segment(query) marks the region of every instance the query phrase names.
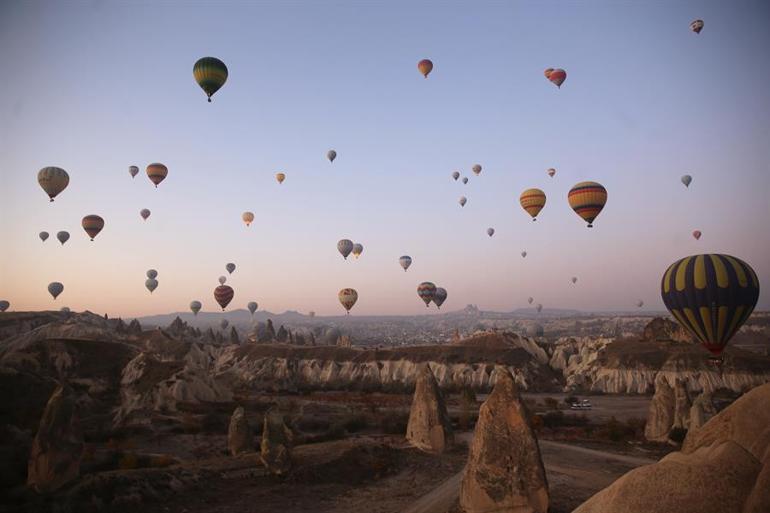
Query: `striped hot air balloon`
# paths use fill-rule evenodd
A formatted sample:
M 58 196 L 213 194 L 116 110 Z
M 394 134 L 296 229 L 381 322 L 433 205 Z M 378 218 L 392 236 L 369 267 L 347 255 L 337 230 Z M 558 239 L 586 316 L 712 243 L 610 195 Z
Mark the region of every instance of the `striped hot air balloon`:
M 344 288 L 339 291 L 338 296 L 339 301 L 346 310 L 348 314 L 357 301 L 358 297 L 357 290 L 350 288 Z
M 223 312 L 229 303 L 230 303 L 234 296 L 234 290 L 230 286 L 224 285 L 219 285 L 214 291 L 214 297 L 216 301 L 221 307 Z
M 437 288 L 435 284 L 431 282 L 423 282 L 418 285 L 417 292 L 419 297 L 423 300 L 427 308 L 429 305 L 434 298 L 436 293 Z
M 154 184 L 156 188 L 166 177 L 168 173 L 168 168 L 164 164 L 158 163 L 152 163 L 147 166 L 146 171 L 149 178 Z
M 567 75 L 565 70 L 561 69 L 553 69 L 546 77 L 559 88 L 563 83 L 566 79 Z
M 520 197 L 520 203 L 522 207 L 528 214 L 532 216 L 534 222 L 536 221 L 536 217 L 545 205 L 546 203 L 546 195 L 542 190 L 535 188 L 524 190 Z
M 404 255 L 399 258 L 399 262 L 400 266 L 404 269 L 405 273 L 412 263 L 412 259 L 409 255 Z
M 588 181 L 581 182 L 572 187 L 568 194 L 568 201 L 571 208 L 582 218 L 587 222 L 589 228 L 593 226 L 592 223 L 605 206 L 607 199 L 607 190 L 600 184 L 595 182 Z
M 417 64 L 418 69 L 423 76 L 427 79 L 433 68 L 433 64 L 431 60 L 427 59 L 422 59 L 424 60 L 419 61 L 418 66 Z
M 703 28 L 704 24 L 703 20 L 699 19 L 695 19 L 697 20 L 692 21 L 690 25 L 690 29 L 697 34 L 699 34 Z
M 65 189 L 69 183 L 69 174 L 63 169 L 58 167 L 51 166 L 42 168 L 37 175 L 38 182 L 41 187 L 49 197 L 51 202 L 53 202 L 55 197 Z
M 351 240 L 347 239 L 340 239 L 337 244 L 337 248 L 339 252 L 343 257 L 345 259 L 347 259 L 347 256 L 351 253 L 354 248 L 354 244 Z
M 105 223 L 102 217 L 93 214 L 85 216 L 82 220 L 82 226 L 92 241 L 100 232 L 103 228 Z
M 722 254 L 701 254 L 683 258 L 675 262 L 666 270 L 661 282 L 661 295 L 664 303 L 675 319 L 706 347 L 714 355 L 719 356 L 729 341 L 751 314 L 759 298 L 759 283 L 756 273 L 748 264 L 735 257 Z
M 215 94 L 225 83 L 228 77 L 228 70 L 225 64 L 219 59 L 212 57 L 203 57 L 196 62 L 194 66 L 193 73 L 195 79 L 198 84 L 204 91 L 207 94 L 208 102 L 211 102 L 211 96 Z

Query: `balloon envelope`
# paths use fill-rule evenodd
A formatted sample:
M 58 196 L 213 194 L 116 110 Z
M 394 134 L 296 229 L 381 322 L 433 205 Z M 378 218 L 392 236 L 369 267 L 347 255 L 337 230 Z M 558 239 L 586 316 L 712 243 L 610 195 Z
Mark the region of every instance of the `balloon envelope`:
M 418 285 L 417 292 L 419 297 L 423 300 L 427 308 L 433 299 L 435 295 L 436 291 L 436 286 L 431 282 L 423 282 Z
M 39 238 L 44 242 L 49 238 L 49 233 L 45 231 L 41 231 L 39 234 Z
M 258 303 L 252 301 L 247 304 L 247 307 L 251 314 L 253 315 L 257 309 L 258 307 Z
M 465 184 L 469 183 L 468 182 L 468 178 L 467 177 L 463 177 L 462 179 L 462 183 Z
M 409 267 L 412 263 L 412 259 L 409 255 L 404 255 L 399 258 L 399 262 L 400 266 L 404 269 L 405 273 Z
M 236 269 L 236 265 L 233 263 L 227 263 L 225 267 L 228 273 L 231 274 Z
M 482 166 L 478 164 L 475 164 L 472 168 L 473 173 L 479 176 L 482 170 Z
M 357 290 L 350 288 L 344 288 L 339 291 L 338 296 L 339 301 L 348 313 L 357 301 L 358 297 Z
M 521 254 L 522 258 L 525 258 L 527 255 L 527 251 L 522 251 Z
M 563 83 L 566 79 L 567 73 L 562 69 L 553 69 L 546 77 L 559 88 Z
M 136 166 L 129 166 L 129 172 L 132 178 L 133 178 L 138 174 L 139 170 L 140 169 Z
M 463 196 L 461 196 L 458 201 L 462 208 L 467 202 L 467 198 Z
M 445 288 L 437 287 L 434 294 L 433 299 L 434 304 L 436 305 L 439 310 L 441 306 L 447 298 L 448 294 Z
M 151 211 L 148 209 L 142 209 L 140 212 L 140 216 L 145 220 L 151 215 Z
M 194 64 L 193 73 L 195 79 L 198 84 L 204 91 L 207 95 L 209 103 L 211 101 L 211 96 L 217 92 L 225 83 L 228 77 L 228 70 L 225 64 L 220 60 L 214 57 L 203 57 Z
M 331 162 L 333 163 L 337 155 L 337 153 L 336 151 L 332 149 L 327 152 L 327 159 Z
M 689 186 L 692 181 L 692 177 L 689 175 L 684 175 L 681 177 L 681 181 L 686 187 L 690 187 Z
M 456 181 L 460 177 L 460 173 L 457 171 L 453 171 L 451 175 L 454 180 Z
M 151 279 L 155 279 L 158 275 L 158 274 L 157 270 L 153 269 L 149 269 L 146 273 L 147 278 Z
M 276 173 L 275 177 L 279 184 L 282 184 L 286 177 L 286 176 L 284 173 L 280 172 L 278 173 Z
M 487 233 L 489 237 L 491 237 L 493 236 L 495 232 L 494 228 L 491 227 L 487 229 Z
M 577 282 L 578 278 L 573 276 L 571 279 L 571 281 L 574 285 Z
M 419 61 L 418 66 L 417 64 L 418 69 L 423 76 L 427 78 L 433 68 L 433 64 L 431 60 L 427 59 L 422 59 L 424 60 Z
M 692 21 L 690 25 L 690 29 L 697 34 L 699 34 L 703 28 L 704 24 L 703 20 L 697 19 L 693 21 Z
M 226 285 L 219 285 L 214 291 L 214 297 L 216 301 L 221 307 L 224 312 L 226 306 L 230 303 L 234 296 L 234 290 L 230 287 Z
M 697 240 L 698 240 L 701 238 L 702 234 L 702 232 L 698 230 L 696 230 L 692 232 L 692 236 Z
M 62 245 L 70 238 L 70 234 L 66 231 L 59 231 L 56 236 Z
M 343 239 L 338 241 L 337 246 L 338 251 L 342 255 L 345 260 L 347 257 L 353 250 L 354 244 L 351 240 L 347 239 Z
M 552 177 L 556 174 L 556 170 L 554 168 L 550 168 L 547 170 L 547 174 L 551 177 Z
M 149 290 L 151 294 L 158 286 L 158 281 L 153 278 L 149 278 L 145 281 L 145 285 L 148 290 Z
M 244 223 L 248 226 L 254 221 L 255 217 L 254 213 L 249 211 L 247 211 L 242 214 L 242 219 Z
M 86 215 L 82 220 L 82 226 L 92 241 L 100 233 L 104 226 L 104 222 L 103 218 L 97 215 Z
M 523 209 L 532 217 L 534 221 L 539 213 L 546 204 L 546 195 L 542 190 L 535 188 L 524 190 L 520 196 L 520 203 Z
M 537 304 L 536 307 L 535 307 L 538 313 L 541 312 L 543 307 L 542 304 Z
M 534 297 L 529 297 L 528 299 L 528 303 L 531 304 L 532 304 L 534 299 L 532 298 Z
M 195 300 L 190 303 L 189 307 L 195 316 L 197 316 L 197 313 L 201 310 L 202 306 L 201 302 L 196 300 Z
M 4 312 L 9 308 L 10 304 L 7 300 L 0 300 L 0 312 Z
M 663 276 L 661 284 L 661 295 L 664 303 L 675 319 L 713 354 L 719 355 L 733 336 L 752 313 L 759 297 L 759 283 L 756 273 L 747 263 L 733 256 L 722 254 L 699 254 L 683 258 L 670 265 Z
M 69 175 L 64 169 L 53 166 L 49 166 L 41 169 L 38 173 L 37 179 L 39 184 L 49 197 L 51 202 L 55 200 L 53 199 L 69 185 Z
M 156 188 L 166 177 L 168 173 L 168 168 L 164 164 L 158 163 L 152 163 L 147 166 L 146 171 L 148 178 L 152 181 Z
M 63 292 L 64 288 L 63 284 L 59 282 L 51 282 L 48 286 L 48 292 L 53 296 L 54 300 Z
M 601 184 L 590 181 L 586 181 L 574 185 L 568 194 L 568 201 L 571 208 L 583 219 L 587 222 L 589 228 L 593 226 L 592 223 L 605 206 L 607 199 L 607 191 Z
M 218 279 L 220 285 L 224 285 L 227 279 L 225 276 L 220 276 Z
M 356 259 L 362 254 L 363 250 L 364 249 L 362 244 L 358 243 L 357 243 L 353 245 L 352 253 Z

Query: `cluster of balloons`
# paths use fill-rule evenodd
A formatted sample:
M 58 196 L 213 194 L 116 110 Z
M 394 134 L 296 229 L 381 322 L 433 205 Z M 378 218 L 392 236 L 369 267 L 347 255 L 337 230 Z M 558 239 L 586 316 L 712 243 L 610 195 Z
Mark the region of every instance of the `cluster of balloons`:
M 346 260 L 348 256 L 352 253 L 357 260 L 364 250 L 363 244 L 358 243 L 354 243 L 348 239 L 342 239 L 338 241 L 337 246 L 338 251 L 343 257 Z
M 66 231 L 60 231 L 56 233 L 56 237 L 62 245 L 70 239 L 70 234 Z M 49 237 L 49 233 L 46 231 L 42 231 L 39 233 L 39 237 L 44 243 Z
M 146 270 L 146 276 L 147 278 L 145 282 L 145 286 L 149 291 L 151 293 L 157 288 L 159 283 L 157 279 L 158 274 L 157 270 L 153 269 Z
M 446 289 L 437 286 L 431 282 L 421 282 L 417 288 L 417 294 L 423 301 L 428 308 L 432 301 L 440 310 L 440 306 L 444 303 L 448 296 Z

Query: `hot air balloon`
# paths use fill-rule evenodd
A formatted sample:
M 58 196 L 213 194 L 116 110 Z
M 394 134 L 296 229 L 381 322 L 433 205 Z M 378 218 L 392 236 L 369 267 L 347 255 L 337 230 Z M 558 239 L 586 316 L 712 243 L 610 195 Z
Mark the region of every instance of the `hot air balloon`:
M 521 254 L 522 258 L 525 258 L 527 255 L 527 251 L 522 251 Z
M 533 297 L 529 297 L 528 299 L 528 303 L 531 304 L 533 303 L 534 299 Z
M 157 270 L 153 269 L 150 269 L 146 271 L 146 274 L 147 278 L 151 279 L 155 279 L 158 275 L 158 274 Z
M 156 188 L 166 177 L 168 173 L 168 168 L 164 164 L 158 163 L 152 163 L 147 166 L 146 171 L 148 177 L 154 184 Z
M 216 287 L 214 291 L 214 297 L 216 301 L 221 307 L 224 312 L 226 306 L 230 303 L 234 296 L 234 290 L 229 286 L 225 285 L 221 285 Z
M 686 187 L 690 187 L 689 186 L 692 181 L 692 177 L 689 175 L 684 175 L 681 177 L 681 181 Z
M 224 285 L 227 279 L 225 276 L 220 276 L 218 279 L 220 285 Z
M 151 293 L 157 288 L 159 283 L 156 279 L 152 278 L 148 278 L 145 282 L 145 286 L 150 292 Z
M 695 230 L 692 232 L 692 236 L 697 240 L 699 240 L 700 239 L 702 235 L 701 231 L 697 230 Z
M 462 183 L 465 184 L 469 183 L 468 182 L 468 178 L 467 177 L 463 177 L 462 179 Z
M 258 303 L 252 301 L 247 304 L 247 308 L 250 312 L 253 315 L 258 308 Z
M 66 231 L 59 231 L 56 236 L 62 245 L 70 238 L 70 234 Z
M 435 296 L 436 290 L 436 286 L 431 282 L 422 282 L 417 289 L 418 296 L 424 301 L 427 308 Z
M 327 152 L 327 158 L 332 164 L 337 155 L 336 151 L 332 149 Z
M 571 279 L 571 281 L 574 285 L 577 282 L 578 278 L 573 276 Z
M 286 176 L 284 173 L 280 172 L 278 173 L 276 173 L 275 177 L 279 184 L 282 184 L 286 177 Z
M 196 300 L 192 301 L 191 300 L 189 307 L 195 316 L 197 316 L 197 313 L 201 310 L 202 306 L 201 302 Z
M 60 309 L 60 312 L 67 314 L 71 312 L 70 308 L 65 306 Z
M 64 169 L 52 166 L 42 168 L 38 173 L 37 179 L 39 184 L 49 197 L 51 202 L 53 202 L 55 197 L 65 189 L 69 183 L 69 175 Z
M 433 64 L 431 60 L 427 59 L 422 59 L 424 60 L 419 61 L 418 66 L 417 64 L 418 69 L 423 76 L 427 79 L 433 68 Z
M 4 312 L 10 307 L 10 303 L 6 300 L 0 300 L 0 312 Z
M 642 300 L 639 300 L 636 304 L 639 308 L 643 307 L 644 303 Z
M 146 221 L 147 218 L 151 215 L 151 211 L 150 210 L 145 208 L 140 211 L 140 216 Z
M 225 267 L 228 273 L 231 274 L 236 269 L 236 265 L 233 263 L 227 263 Z
M 537 304 L 535 308 L 536 308 L 536 309 L 539 314 L 542 310 L 543 306 L 542 304 Z
M 350 288 L 344 288 L 339 291 L 338 296 L 339 301 L 346 310 L 348 314 L 357 301 L 358 297 L 357 290 Z
M 462 208 L 467 203 L 467 199 L 465 196 L 461 196 L 458 201 Z
M 208 96 L 208 102 L 211 102 L 211 96 L 215 94 L 225 83 L 228 77 L 228 71 L 226 65 L 219 59 L 212 57 L 203 57 L 196 62 L 193 69 L 193 74 L 196 81 Z
M 454 180 L 457 181 L 460 176 L 460 173 L 457 171 L 453 171 L 451 175 Z
M 548 80 L 549 80 L 559 88 L 566 79 L 567 73 L 562 69 L 553 69 L 547 76 Z
M 132 178 L 133 178 L 138 174 L 139 170 L 140 169 L 136 166 L 132 166 L 129 166 L 129 172 Z
M 722 254 L 700 254 L 686 257 L 675 262 L 665 271 L 661 285 L 661 296 L 666 307 L 678 322 L 716 356 L 720 355 L 729 341 L 751 314 L 759 298 L 759 283 L 756 273 L 748 264 L 733 256 Z
M 693 21 L 692 21 L 690 25 L 690 29 L 697 34 L 699 34 L 703 28 L 704 24 L 703 20 L 697 19 Z
M 552 68 L 548 68 L 544 71 L 544 75 L 546 78 L 550 78 L 551 73 L 555 70 Z
M 353 245 L 352 253 L 357 260 L 363 251 L 363 245 L 359 243 L 357 243 Z
M 556 174 L 556 170 L 554 168 L 550 168 L 547 170 L 547 174 L 551 177 L 552 177 Z
M 571 208 L 582 218 L 587 222 L 589 228 L 593 226 L 592 223 L 602 210 L 607 200 L 607 190 L 600 184 L 595 182 L 588 181 L 581 182 L 572 187 L 568 194 L 568 201 Z
M 435 303 L 438 309 L 439 309 L 446 299 L 448 294 L 445 288 L 437 287 L 434 294 L 433 299 L 434 305 Z
M 39 238 L 44 242 L 49 238 L 49 233 L 45 231 L 41 231 L 39 234 Z
M 493 236 L 495 232 L 494 228 L 490 227 L 486 230 L 486 231 L 489 237 L 491 237 Z
M 542 190 L 535 188 L 524 190 L 520 196 L 520 203 L 523 209 L 536 221 L 536 217 L 545 205 L 546 203 L 546 195 Z
M 93 215 L 88 215 L 83 218 L 81 223 L 83 228 L 86 232 L 92 241 L 100 233 L 104 226 L 104 220 L 100 216 L 91 214 Z
M 226 329 L 228 327 L 229 323 L 230 322 L 226 319 L 222 319 L 220 322 L 220 326 L 222 330 Z
M 251 222 L 253 222 L 255 217 L 253 212 L 247 211 L 242 214 L 242 219 L 247 226 L 250 226 Z
M 482 166 L 478 164 L 475 164 L 472 168 L 473 173 L 478 176 L 481 172 L 482 170 Z
M 399 258 L 399 263 L 404 270 L 406 272 L 409 267 L 412 263 L 412 259 L 409 255 L 404 255 Z
M 51 282 L 48 286 L 48 292 L 53 296 L 54 300 L 63 292 L 64 288 L 63 284 L 59 282 Z
M 354 247 L 354 243 L 348 239 L 343 239 L 337 242 L 337 248 L 340 254 L 344 257 L 342 258 L 347 259 L 347 257 L 352 251 Z

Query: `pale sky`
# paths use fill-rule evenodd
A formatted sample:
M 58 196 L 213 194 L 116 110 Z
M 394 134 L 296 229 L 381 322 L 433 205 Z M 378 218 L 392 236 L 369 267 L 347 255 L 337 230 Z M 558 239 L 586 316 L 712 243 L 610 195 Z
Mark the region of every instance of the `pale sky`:
M 359 290 L 353 314 L 426 313 L 415 287 L 426 279 L 449 290 L 443 311 L 473 303 L 486 310 L 525 308 L 528 295 L 547 307 L 625 311 L 642 298 L 646 310 L 663 310 L 658 284 L 667 266 L 680 257 L 705 252 L 731 253 L 752 265 L 763 284 L 758 308 L 770 308 L 770 94 L 770 3 L 761 0 L 726 2 L 469 2 L 307 2 L 3 2 L 0 6 L 0 67 L 5 73 L 0 101 L 0 241 L 0 296 L 16 310 L 72 308 L 129 316 L 185 310 L 193 298 L 215 311 L 213 291 L 227 261 L 239 266 L 227 282 L 236 290 L 231 309 L 256 300 L 262 309 L 340 314 L 337 292 L 345 286 Z M 597 180 L 609 190 L 609 202 L 591 230 L 567 205 L 567 190 L 581 180 Z M 224 60 L 230 79 L 209 104 L 191 76 L 196 59 L 210 55 Z M 37 183 L 37 171 L 44 166 L 60 166 L 70 173 L 70 186 L 52 204 Z M 519 194 L 528 187 L 542 187 L 549 199 L 535 224 L 518 204 Z M 107 225 L 93 243 L 79 226 L 86 214 L 101 214 Z M 361 259 L 344 261 L 335 248 L 342 237 L 365 245 Z M 155 190 L 143 168 L 156 160 L 169 166 L 169 177 Z M 569 76 L 560 91 L 542 76 L 546 67 L 564 68 Z M 151 296 L 144 286 L 146 269 L 158 269 L 160 286 Z M 417 72 L 416 63 L 430 57 L 436 66 L 427 81 Z M 45 289 L 50 281 L 62 281 L 65 291 L 55 302 Z M 706 21 L 700 36 L 688 30 L 695 17 Z M 397 263 L 403 253 L 415 260 L 406 274 Z M 58 230 L 68 230 L 72 237 L 63 247 L 54 238 Z M 246 209 L 257 214 L 249 229 L 239 218 Z M 467 186 L 450 178 L 454 169 L 471 178 Z M 688 190 L 678 180 L 686 172 L 695 178 Z M 324 156 L 330 147 L 339 153 L 333 165 Z M 288 175 L 280 187 L 273 177 L 278 170 Z M 142 170 L 133 181 L 127 171 L 131 164 Z M 480 178 L 470 172 L 475 162 L 484 166 Z M 138 214 L 143 207 L 153 212 L 145 223 Z M 52 234 L 44 244 L 37 237 L 42 229 Z M 690 235 L 695 228 L 704 232 L 699 242 Z

